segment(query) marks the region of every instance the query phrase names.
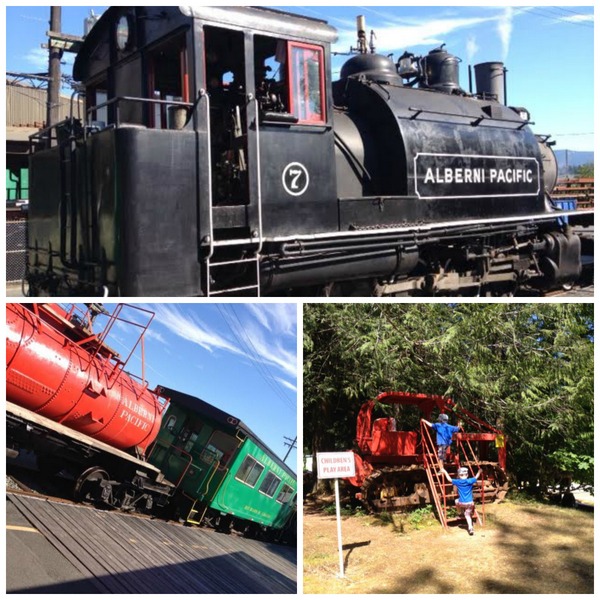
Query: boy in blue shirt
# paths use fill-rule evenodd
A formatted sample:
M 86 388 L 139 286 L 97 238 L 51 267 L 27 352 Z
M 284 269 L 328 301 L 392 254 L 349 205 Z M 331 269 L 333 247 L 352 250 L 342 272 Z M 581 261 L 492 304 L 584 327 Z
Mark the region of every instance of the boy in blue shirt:
M 479 518 L 476 512 L 473 497 L 473 487 L 481 475 L 481 468 L 474 477 L 468 478 L 468 469 L 464 467 L 460 467 L 457 472 L 458 479 L 452 479 L 446 470 L 442 468 L 441 472 L 446 478 L 450 482 L 457 488 L 458 496 L 456 503 L 460 516 L 464 516 L 467 522 L 469 535 L 473 535 L 473 524 L 472 520 L 473 514 L 479 522 Z
M 449 418 L 447 414 L 441 413 L 438 418 L 436 423 L 431 423 L 424 419 L 421 419 L 425 424 L 436 431 L 436 441 L 438 453 L 439 466 L 442 468 L 447 451 L 451 446 L 453 434 L 461 429 L 460 422 L 458 426 L 453 426 L 448 423 Z

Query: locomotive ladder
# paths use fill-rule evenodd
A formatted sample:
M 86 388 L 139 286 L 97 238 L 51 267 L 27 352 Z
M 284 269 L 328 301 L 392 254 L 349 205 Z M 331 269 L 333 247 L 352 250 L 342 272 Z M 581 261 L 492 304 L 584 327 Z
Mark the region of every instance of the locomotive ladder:
M 227 295 L 246 291 L 248 296 L 261 297 L 260 280 L 260 262 L 263 243 L 261 178 L 260 162 L 259 107 L 257 99 L 249 95 L 247 100 L 255 104 L 256 176 L 257 227 L 250 239 L 226 240 L 215 240 L 214 213 L 212 186 L 212 160 L 210 143 L 208 144 L 207 161 L 209 188 L 208 200 L 209 206 L 209 225 L 210 235 L 208 255 L 205 259 L 206 271 L 206 296 Z M 219 287 L 217 282 L 226 278 L 228 273 L 237 268 L 248 278 L 244 281 L 236 280 L 237 284 Z M 206 100 L 206 118 L 208 139 L 211 140 L 210 121 L 210 96 L 206 93 L 201 92 Z M 241 258 L 233 258 L 227 254 L 227 250 L 240 253 Z M 225 278 L 219 276 L 219 271 L 226 273 Z M 252 252 L 252 256 L 244 256 L 244 252 Z
M 213 252 L 206 258 L 206 288 L 207 296 L 212 296 L 225 295 L 240 292 L 255 292 L 249 295 L 260 297 L 260 253 L 256 251 L 253 257 L 230 260 L 221 260 L 215 259 Z M 217 288 L 215 284 L 219 281 L 220 277 L 216 274 L 220 269 L 225 270 L 234 267 L 243 267 L 249 265 L 251 269 L 243 269 L 248 276 L 248 280 L 244 283 L 236 286 Z M 235 242 L 235 246 L 239 245 L 239 242 Z

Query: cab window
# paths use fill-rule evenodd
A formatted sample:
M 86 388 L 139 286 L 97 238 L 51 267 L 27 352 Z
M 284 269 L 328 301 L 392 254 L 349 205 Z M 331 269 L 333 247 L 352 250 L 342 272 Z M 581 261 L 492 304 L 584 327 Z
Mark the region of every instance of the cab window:
M 293 42 L 288 42 L 288 67 L 290 87 L 289 94 L 290 98 L 289 103 L 291 113 L 298 118 L 298 123 L 317 124 L 324 124 L 326 120 L 325 109 L 324 76 L 324 58 L 323 49 L 318 46 Z

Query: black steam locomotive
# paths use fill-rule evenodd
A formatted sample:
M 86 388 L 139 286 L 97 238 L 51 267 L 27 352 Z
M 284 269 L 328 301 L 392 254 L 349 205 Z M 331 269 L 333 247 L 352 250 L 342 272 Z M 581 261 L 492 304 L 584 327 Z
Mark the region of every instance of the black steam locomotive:
M 395 63 L 370 48 L 360 18 L 357 52 L 344 64 L 339 81 L 331 82 L 331 46 L 337 31 L 323 21 L 262 8 L 234 7 L 110 7 L 88 34 L 76 59 L 73 74 L 85 96 L 85 112 L 32 137 L 28 280 L 31 295 L 211 296 L 216 295 L 376 295 L 453 293 L 506 294 L 523 285 L 546 290 L 575 280 L 581 272 L 581 240 L 558 218 L 548 195 L 556 180 L 556 163 L 547 139 L 531 132 L 528 111 L 503 104 L 503 65 L 489 62 L 477 66 L 478 92 L 463 92 L 458 82 L 458 59 L 439 47 L 422 58 L 406 53 Z

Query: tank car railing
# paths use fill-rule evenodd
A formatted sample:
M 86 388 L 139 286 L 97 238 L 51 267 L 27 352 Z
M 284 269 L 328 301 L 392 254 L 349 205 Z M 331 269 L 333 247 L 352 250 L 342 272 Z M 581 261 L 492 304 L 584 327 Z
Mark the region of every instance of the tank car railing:
M 51 305 L 43 304 L 34 304 L 32 311 L 36 317 L 36 324 L 38 328 L 49 327 L 61 334 L 65 335 L 64 331 L 59 330 L 42 315 L 44 311 L 51 314 L 54 319 L 59 318 L 71 327 L 73 332 L 83 333 L 84 337 L 75 340 L 74 333 L 65 337 L 70 343 L 81 348 L 93 343 L 93 348 L 88 349 L 88 362 L 84 369 L 85 372 L 90 368 L 94 360 L 98 360 L 110 375 L 107 379 L 109 389 L 115 384 L 119 376 L 123 371 L 139 344 L 143 343 L 144 337 L 155 315 L 152 311 L 136 306 L 128 304 L 118 304 L 114 311 L 108 315 L 108 321 L 98 334 L 92 331 L 93 321 L 90 308 L 85 312 L 72 303 L 64 318 L 52 310 Z M 107 345 L 106 341 L 111 330 L 117 321 L 141 329 L 139 336 L 126 358 L 122 359 L 118 354 Z M 124 308 L 127 308 L 150 315 L 146 324 L 136 322 L 120 316 Z M 143 392 L 149 386 L 145 378 L 145 360 L 142 354 L 142 377 L 129 373 L 130 377 L 141 382 Z M 75 316 L 80 323 L 73 322 Z M 77 318 L 77 313 L 84 316 Z M 101 354 L 102 349 L 105 353 Z

